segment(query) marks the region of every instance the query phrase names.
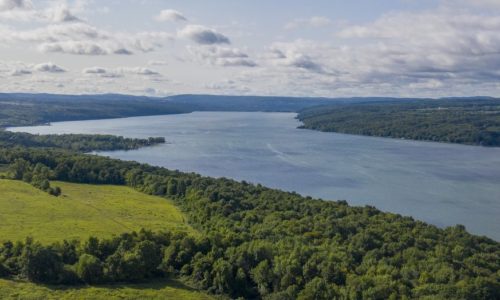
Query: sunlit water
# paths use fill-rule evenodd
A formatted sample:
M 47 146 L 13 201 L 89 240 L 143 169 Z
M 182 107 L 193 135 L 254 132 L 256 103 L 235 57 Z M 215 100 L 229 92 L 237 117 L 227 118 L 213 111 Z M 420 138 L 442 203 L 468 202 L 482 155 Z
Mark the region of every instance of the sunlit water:
M 11 128 L 11 130 L 42 134 L 57 133 L 98 133 L 137 137 L 162 136 L 166 138 L 167 144 L 131 151 L 104 152 L 100 154 L 116 158 L 130 160 L 218 177 L 225 177 L 252 182 L 325 199 L 344 199 L 353 205 L 372 205 L 382 210 L 408 215 L 441 226 L 464 224 L 471 233 L 483 234 L 500 241 L 500 148 L 489 148 L 348 135 L 297 129 L 300 124 L 292 113 L 195 112 L 190 114 L 54 123 L 49 126 Z

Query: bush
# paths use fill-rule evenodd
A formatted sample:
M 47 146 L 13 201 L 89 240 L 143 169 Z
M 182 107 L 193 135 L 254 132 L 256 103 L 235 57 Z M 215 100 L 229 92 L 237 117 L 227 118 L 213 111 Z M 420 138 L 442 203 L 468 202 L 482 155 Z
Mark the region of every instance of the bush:
M 103 281 L 103 267 L 101 261 L 96 257 L 92 255 L 88 254 L 83 254 L 79 257 L 79 261 L 76 265 L 76 273 L 80 279 L 84 282 L 89 284 L 98 283 Z

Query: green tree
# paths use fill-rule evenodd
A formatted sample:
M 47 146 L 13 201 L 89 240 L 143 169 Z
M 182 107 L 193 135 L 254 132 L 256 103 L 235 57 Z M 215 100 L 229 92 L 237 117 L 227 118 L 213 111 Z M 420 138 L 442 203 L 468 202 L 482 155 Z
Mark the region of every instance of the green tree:
M 234 276 L 231 264 L 223 259 L 218 259 L 214 264 L 212 274 L 214 291 L 221 294 L 224 293 L 231 293 L 232 291 Z
M 29 239 L 24 248 L 20 259 L 20 263 L 22 268 L 22 275 L 26 277 L 28 280 L 36 282 L 49 283 L 57 282 L 63 266 L 60 256 L 53 249 L 43 246 L 38 243 L 33 243 Z
M 298 299 L 306 300 L 310 299 L 319 300 L 331 300 L 336 299 L 340 297 L 340 293 L 339 293 L 337 288 L 332 284 L 328 284 L 323 278 L 316 277 L 305 285 L 304 289 L 298 294 Z
M 273 280 L 273 273 L 268 261 L 269 260 L 264 260 L 258 264 L 255 268 L 251 270 L 251 276 L 257 285 L 258 290 L 260 294 L 264 296 L 270 293 Z
M 91 284 L 101 282 L 103 279 L 103 267 L 101 261 L 96 257 L 92 255 L 88 254 L 82 254 L 79 258 L 78 262 L 76 265 L 76 272 L 79 278 L 86 283 Z
M 22 180 L 26 173 L 32 172 L 31 171 L 31 164 L 27 161 L 25 159 L 19 158 L 9 165 L 8 172 L 9 177 L 13 179 L 20 180 Z

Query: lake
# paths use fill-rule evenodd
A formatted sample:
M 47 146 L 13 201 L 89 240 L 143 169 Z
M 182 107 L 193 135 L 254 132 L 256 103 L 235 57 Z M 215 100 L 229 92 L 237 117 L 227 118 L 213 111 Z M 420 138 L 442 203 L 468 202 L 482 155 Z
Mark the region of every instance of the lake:
M 352 205 L 372 205 L 382 210 L 408 215 L 442 227 L 457 224 L 464 224 L 470 232 L 488 236 L 500 241 L 500 148 L 493 148 L 359 136 L 311 131 L 297 128 L 300 124 L 293 113 L 197 112 L 189 114 L 85 121 L 59 122 L 47 126 L 9 128 L 9 130 L 43 134 L 62 133 L 93 133 L 110 134 L 141 138 L 152 136 L 162 136 L 166 138 L 167 144 L 130 151 L 102 152 L 98 154 L 126 160 L 133 160 L 154 165 L 211 176 L 234 178 L 324 199 L 345 200 Z

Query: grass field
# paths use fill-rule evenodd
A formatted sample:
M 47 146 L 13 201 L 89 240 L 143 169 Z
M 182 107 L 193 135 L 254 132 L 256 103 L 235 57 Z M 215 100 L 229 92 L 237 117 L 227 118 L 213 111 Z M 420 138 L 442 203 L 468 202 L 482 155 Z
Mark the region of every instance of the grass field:
M 117 299 L 173 299 L 177 300 L 190 299 L 214 299 L 214 298 L 201 292 L 196 291 L 189 288 L 176 281 L 158 282 L 143 284 L 111 285 L 73 288 L 38 285 L 17 281 L 4 280 L 0 279 L 0 299 L 31 299 L 35 300 L 56 299 Z
M 121 186 L 91 185 L 76 184 L 61 182 L 52 182 L 51 186 L 60 186 L 63 194 L 59 197 L 54 197 L 21 181 L 0 180 L 0 241 L 9 240 L 13 241 L 22 240 L 29 236 L 43 243 L 48 243 L 68 239 L 81 239 L 91 236 L 106 237 L 143 228 L 158 231 L 164 229 L 196 233 L 186 222 L 185 218 L 179 210 L 172 202 L 163 198 L 142 194 L 130 188 Z

